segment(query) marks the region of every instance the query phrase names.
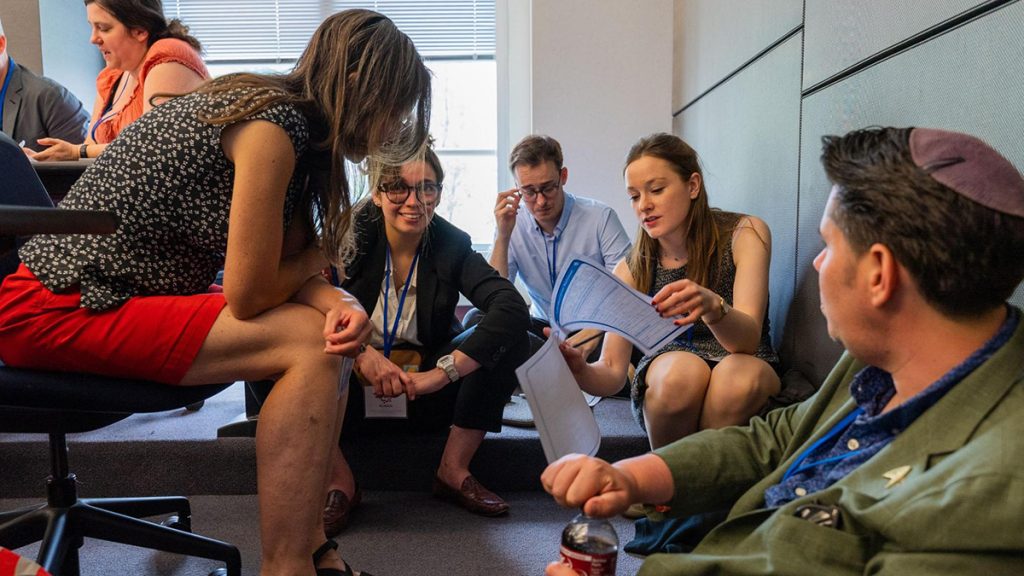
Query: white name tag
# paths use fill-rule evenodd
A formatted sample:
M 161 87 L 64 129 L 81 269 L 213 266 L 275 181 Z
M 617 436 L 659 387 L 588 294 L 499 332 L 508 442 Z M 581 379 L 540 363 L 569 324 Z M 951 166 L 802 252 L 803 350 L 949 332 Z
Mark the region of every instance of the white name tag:
M 407 397 L 403 394 L 396 397 L 375 397 L 373 386 L 364 386 L 364 405 L 366 418 L 407 418 Z

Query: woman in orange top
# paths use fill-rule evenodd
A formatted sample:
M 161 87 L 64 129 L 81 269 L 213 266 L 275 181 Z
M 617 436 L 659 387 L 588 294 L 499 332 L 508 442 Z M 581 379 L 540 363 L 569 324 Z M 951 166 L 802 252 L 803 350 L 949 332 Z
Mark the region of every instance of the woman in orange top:
M 73 143 L 53 138 L 40 138 L 39 143 L 49 147 L 37 153 L 25 152 L 37 160 L 73 160 L 98 156 L 108 144 L 126 127 L 152 108 L 154 95 L 187 93 L 197 87 L 210 76 L 200 55 L 201 45 L 178 19 L 167 20 L 163 13 L 161 0 L 85 0 L 88 19 L 92 29 L 91 43 L 98 47 L 106 63 L 97 80 L 97 95 L 85 143 Z

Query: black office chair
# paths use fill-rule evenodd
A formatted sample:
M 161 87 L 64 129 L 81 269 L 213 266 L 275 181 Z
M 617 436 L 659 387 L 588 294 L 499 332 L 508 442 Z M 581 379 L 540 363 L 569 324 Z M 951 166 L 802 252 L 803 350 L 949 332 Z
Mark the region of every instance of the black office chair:
M 213 574 L 241 576 L 241 557 L 235 546 L 191 533 L 191 510 L 186 497 L 79 499 L 75 475 L 69 471 L 66 434 L 98 429 L 136 414 L 178 409 L 200 401 L 224 390 L 228 384 L 190 387 L 175 387 L 147 381 L 118 379 L 75 373 L 15 369 L 0 364 L 0 432 L 49 434 L 51 474 L 47 481 L 47 503 L 0 513 L 0 545 L 12 550 L 41 540 L 37 562 L 55 576 L 79 576 L 78 550 L 86 537 L 225 562 L 226 568 L 217 569 Z M 80 213 L 78 218 L 67 218 L 67 211 L 54 210 L 46 193 L 24 154 L 6 135 L 0 134 L 0 206 L 0 228 L 0 257 L 0 279 L 18 264 L 12 236 L 29 231 L 92 233 L 113 231 L 117 221 L 108 213 Z M 174 514 L 165 525 L 140 518 Z

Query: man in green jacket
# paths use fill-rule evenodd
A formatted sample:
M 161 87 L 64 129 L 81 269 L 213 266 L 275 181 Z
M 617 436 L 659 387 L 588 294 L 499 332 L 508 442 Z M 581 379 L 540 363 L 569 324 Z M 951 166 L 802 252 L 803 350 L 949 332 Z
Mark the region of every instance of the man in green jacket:
M 681 575 L 1024 574 L 1024 346 L 1021 311 L 1005 303 L 1024 277 L 1024 178 L 1006 159 L 975 137 L 941 130 L 878 128 L 825 139 L 822 160 L 833 186 L 819 229 L 826 246 L 814 260 L 829 334 L 847 349 L 815 397 L 755 419 L 747 426 L 703 431 L 649 454 L 611 464 L 591 457 L 567 456 L 546 468 L 541 484 L 562 504 L 602 518 L 620 513 L 634 502 L 650 503 L 652 509 L 674 517 L 731 507 L 729 516 L 689 554 L 654 554 L 644 562 L 640 575 Z M 553 562 L 546 572 L 549 576 L 571 575 L 573 571 Z

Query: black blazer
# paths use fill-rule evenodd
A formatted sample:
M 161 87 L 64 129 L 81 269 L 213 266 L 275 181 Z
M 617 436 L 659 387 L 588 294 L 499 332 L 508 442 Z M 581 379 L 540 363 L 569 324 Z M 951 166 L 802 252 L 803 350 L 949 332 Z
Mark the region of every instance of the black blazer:
M 427 229 L 418 263 L 417 284 L 417 334 L 425 349 L 425 358 L 430 358 L 463 330 L 455 315 L 460 293 L 485 314 L 484 318 L 458 349 L 487 368 L 492 368 L 529 328 L 529 313 L 525 302 L 511 282 L 501 276 L 473 249 L 468 235 L 435 213 Z M 341 286 L 355 296 L 371 316 L 377 303 L 384 276 L 386 238 L 382 210 L 371 202 L 366 201 L 356 208 L 353 218 L 356 252 L 346 267 L 346 278 Z

